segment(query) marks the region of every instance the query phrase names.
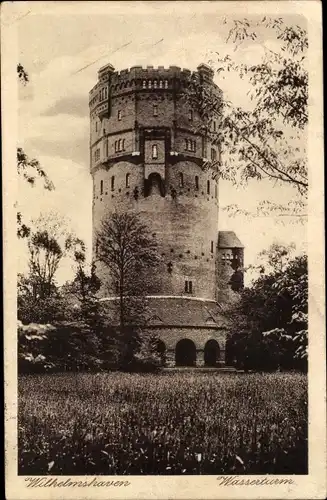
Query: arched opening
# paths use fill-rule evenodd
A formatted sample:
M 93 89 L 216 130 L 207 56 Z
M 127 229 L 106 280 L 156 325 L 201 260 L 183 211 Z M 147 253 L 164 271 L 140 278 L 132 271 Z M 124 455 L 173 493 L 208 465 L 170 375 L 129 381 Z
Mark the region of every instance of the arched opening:
M 157 342 L 157 344 L 156 349 L 159 355 L 161 361 L 161 365 L 164 366 L 165 366 L 166 362 L 166 347 L 165 343 L 161 340 L 159 339 Z
M 152 195 L 159 195 L 163 197 L 165 196 L 165 188 L 164 183 L 160 175 L 156 172 L 152 172 L 149 176 L 148 178 L 145 182 L 145 195 L 146 197 Z
M 175 353 L 175 360 L 176 366 L 196 366 L 196 348 L 194 342 L 188 339 L 183 339 L 178 342 L 176 346 Z
M 217 341 L 213 339 L 211 339 L 206 343 L 204 351 L 204 361 L 206 366 L 213 366 L 211 367 L 217 366 L 219 360 L 220 354 L 220 350 L 219 345 Z
M 130 187 L 130 175 L 128 172 L 126 175 L 126 186 L 127 188 Z

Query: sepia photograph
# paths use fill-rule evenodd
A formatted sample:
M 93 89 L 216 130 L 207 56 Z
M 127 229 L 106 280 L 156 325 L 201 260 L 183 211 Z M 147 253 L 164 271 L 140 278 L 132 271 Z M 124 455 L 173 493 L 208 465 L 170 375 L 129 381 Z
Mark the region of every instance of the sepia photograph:
M 14 475 L 25 478 L 32 497 L 44 488 L 62 486 L 57 492 L 60 497 L 86 481 L 85 486 L 117 486 L 124 498 L 131 498 L 126 488 L 135 477 L 144 476 L 212 476 L 218 486 L 279 485 L 289 489 L 310 472 L 309 396 L 312 334 L 322 355 L 324 342 L 323 225 L 322 191 L 311 197 L 312 185 L 323 189 L 323 142 L 320 151 L 310 147 L 310 135 L 322 136 L 322 114 L 315 131 L 309 128 L 310 104 L 310 28 L 321 24 L 319 7 L 314 24 L 305 13 L 314 2 L 297 2 L 308 9 L 275 7 L 295 2 L 109 2 L 90 2 L 48 2 L 18 2 L 18 9 L 6 7 L 15 28 L 17 49 L 11 56 L 17 136 L 13 138 L 16 160 L 12 165 L 15 190 L 11 191 L 14 274 L 14 306 L 8 362 L 13 374 L 16 443 Z M 320 272 L 313 288 L 308 274 L 311 248 Z M 319 158 L 314 175 L 310 169 L 309 152 Z M 168 489 L 152 498 L 180 498 Z M 198 498 L 218 498 L 218 493 L 199 491 Z M 315 212 L 316 243 L 308 221 Z M 318 295 L 313 308 L 309 307 L 311 290 Z M 322 421 L 320 439 L 324 447 L 325 425 Z M 316 331 L 309 327 L 318 316 Z M 322 398 L 321 419 L 325 411 Z M 313 210 L 312 199 L 319 201 Z

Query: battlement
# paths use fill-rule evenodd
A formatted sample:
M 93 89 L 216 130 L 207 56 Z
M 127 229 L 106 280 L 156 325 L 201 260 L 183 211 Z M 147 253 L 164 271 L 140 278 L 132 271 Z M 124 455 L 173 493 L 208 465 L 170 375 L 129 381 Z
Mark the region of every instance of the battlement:
M 134 66 L 128 69 L 124 69 L 117 72 L 111 64 L 107 64 L 99 69 L 98 74 L 98 82 L 89 93 L 91 99 L 96 91 L 103 86 L 108 84 L 109 78 L 111 87 L 114 92 L 133 87 L 158 89 L 165 88 L 172 88 L 181 81 L 187 81 L 193 75 L 197 74 L 204 78 L 207 82 L 216 86 L 213 81 L 214 71 L 208 66 L 204 64 L 199 65 L 196 71 L 192 71 L 186 68 L 172 65 L 167 68 L 160 66 L 156 67 L 149 65 L 145 67 L 139 66 Z

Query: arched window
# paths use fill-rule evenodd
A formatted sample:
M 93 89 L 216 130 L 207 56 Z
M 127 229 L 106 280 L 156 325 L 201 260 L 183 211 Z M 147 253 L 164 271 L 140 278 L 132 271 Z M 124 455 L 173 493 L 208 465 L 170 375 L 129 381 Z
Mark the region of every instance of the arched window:
M 115 187 L 115 176 L 112 176 L 111 179 L 111 190 L 113 191 Z
M 183 173 L 179 173 L 179 187 L 183 187 L 184 185 Z
M 126 175 L 126 186 L 127 188 L 130 187 L 130 175 L 128 172 Z
M 152 157 L 153 159 L 157 159 L 158 157 L 158 153 L 157 146 L 158 145 L 154 144 L 152 146 Z
M 103 193 L 103 180 L 101 180 L 100 183 L 100 195 L 104 194 Z
M 210 182 L 208 179 L 207 184 L 207 194 L 210 194 Z
M 157 80 L 154 80 L 154 89 L 158 88 L 157 87 Z
M 167 90 L 168 87 L 168 80 L 165 80 L 164 85 Z
M 151 88 L 152 86 L 152 82 L 150 79 L 148 82 L 148 88 Z
M 195 176 L 195 189 L 198 190 L 199 188 L 199 177 L 197 176 Z
M 142 83 L 143 88 L 146 88 L 146 80 L 143 80 L 143 85 Z
M 161 79 L 159 82 L 159 88 L 162 89 L 163 87 L 163 82 Z

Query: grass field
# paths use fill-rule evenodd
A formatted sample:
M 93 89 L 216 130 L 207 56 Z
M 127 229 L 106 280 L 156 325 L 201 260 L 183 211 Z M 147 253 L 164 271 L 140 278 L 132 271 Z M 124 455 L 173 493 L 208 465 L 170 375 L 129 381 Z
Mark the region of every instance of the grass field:
M 178 373 L 154 375 L 109 374 L 69 374 L 24 376 L 19 379 L 19 417 L 18 425 L 19 447 L 19 474 L 111 475 L 122 474 L 307 474 L 307 377 L 300 374 L 208 374 Z

